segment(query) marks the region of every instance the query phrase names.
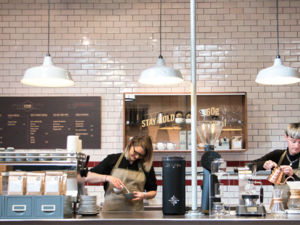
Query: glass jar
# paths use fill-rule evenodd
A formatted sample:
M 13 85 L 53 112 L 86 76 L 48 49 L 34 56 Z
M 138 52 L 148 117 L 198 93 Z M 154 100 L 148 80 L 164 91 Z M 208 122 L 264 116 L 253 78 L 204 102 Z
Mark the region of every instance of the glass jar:
M 290 192 L 291 194 L 289 198 L 288 203 L 287 205 L 290 210 L 300 210 L 300 190 L 295 190 L 291 189 Z
M 280 214 L 285 212 L 283 204 L 282 196 L 283 192 L 281 188 L 278 186 L 274 186 L 273 194 L 273 198 L 271 202 L 270 209 L 271 209 L 271 213 L 276 214 Z

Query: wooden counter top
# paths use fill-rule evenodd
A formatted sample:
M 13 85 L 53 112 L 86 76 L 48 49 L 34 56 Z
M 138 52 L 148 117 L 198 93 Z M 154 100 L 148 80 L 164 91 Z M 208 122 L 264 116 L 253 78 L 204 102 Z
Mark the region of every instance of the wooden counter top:
M 300 225 L 300 214 L 285 214 L 280 217 L 268 214 L 266 217 L 239 217 L 232 215 L 226 215 L 219 218 L 202 215 L 195 215 L 191 216 L 187 214 L 185 215 L 163 215 L 162 211 L 145 211 L 143 212 L 109 212 L 111 213 L 103 212 L 96 216 L 76 216 L 75 218 L 55 219 L 24 219 L 20 220 L 6 219 L 0 220 L 0 224 L 11 225 L 19 224 L 26 225 L 96 225 L 169 225 L 177 225 L 181 224 L 196 225 L 236 225 L 242 224 L 243 225 L 261 225 L 259 224 L 268 225 Z

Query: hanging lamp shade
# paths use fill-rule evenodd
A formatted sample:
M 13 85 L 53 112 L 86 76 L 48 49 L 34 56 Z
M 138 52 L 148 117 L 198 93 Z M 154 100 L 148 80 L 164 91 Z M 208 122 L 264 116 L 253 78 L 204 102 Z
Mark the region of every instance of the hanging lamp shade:
M 278 0 L 276 0 L 276 21 L 277 43 L 277 55 L 274 61 L 274 62 L 273 66 L 267 68 L 260 71 L 257 76 L 255 82 L 266 85 L 286 85 L 295 83 L 300 82 L 300 74 L 294 69 L 290 67 L 284 66 L 280 58 L 279 51 L 279 26 L 278 19 L 279 21 L 278 14 Z
M 172 68 L 168 67 L 165 65 L 165 61 L 162 56 L 159 56 L 159 57 L 155 66 L 147 69 L 143 71 L 142 72 L 139 78 L 139 83 L 150 85 L 169 85 L 181 83 L 183 80 L 181 72 Z
M 160 23 L 159 29 L 160 39 L 160 54 L 157 61 L 156 65 L 153 67 L 143 70 L 139 78 L 139 83 L 149 85 L 171 85 L 180 83 L 184 80 L 183 79 L 181 72 L 172 68 L 168 67 L 165 65 L 165 61 L 162 56 L 162 40 L 161 35 L 162 9 L 162 0 L 160 0 L 160 15 L 159 19 Z
M 43 65 L 37 67 L 33 67 L 26 70 L 22 80 L 21 79 L 21 83 L 32 86 L 45 87 L 66 87 L 73 86 L 74 82 L 68 72 L 62 68 L 54 66 L 52 59 L 50 55 L 45 55 Z
M 21 82 L 22 83 L 26 85 L 41 87 L 67 87 L 72 86 L 75 84 L 70 75 L 65 69 L 58 67 L 54 66 L 52 59 L 49 52 L 50 44 L 50 0 L 48 0 L 48 52 L 44 58 L 43 66 L 33 67 L 26 70 Z
M 259 72 L 256 78 L 255 82 L 266 85 L 286 85 L 295 83 L 300 82 L 300 76 L 299 72 L 294 69 L 290 67 L 284 66 L 280 58 L 275 58 L 273 66 L 264 69 Z

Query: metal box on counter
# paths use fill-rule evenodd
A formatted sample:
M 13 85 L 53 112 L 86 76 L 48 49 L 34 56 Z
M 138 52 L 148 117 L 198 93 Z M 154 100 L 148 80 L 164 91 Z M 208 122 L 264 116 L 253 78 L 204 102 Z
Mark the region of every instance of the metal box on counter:
M 0 196 L 0 218 L 2 218 L 2 217 L 4 213 L 3 214 L 4 210 L 4 196 Z
M 0 200 L 1 202 L 1 214 L 0 218 L 11 219 L 17 219 L 48 218 L 55 219 L 60 218 L 64 218 L 64 196 L 1 196 Z

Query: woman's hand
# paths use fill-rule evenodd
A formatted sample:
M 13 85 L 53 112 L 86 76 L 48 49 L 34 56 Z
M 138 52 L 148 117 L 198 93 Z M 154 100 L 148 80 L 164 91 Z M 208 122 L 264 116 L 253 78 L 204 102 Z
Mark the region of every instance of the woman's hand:
M 277 165 L 274 161 L 270 160 L 269 160 L 265 162 L 263 166 L 263 167 L 265 170 L 269 170 L 275 167 L 277 167 Z
M 134 191 L 133 193 L 133 197 L 132 201 L 139 201 L 144 199 L 145 197 L 145 192 L 140 192 Z
M 110 183 L 116 188 L 122 190 L 124 187 L 125 186 L 122 181 L 118 178 L 111 176 L 106 176 L 105 180 Z
M 280 168 L 283 173 L 288 176 L 292 176 L 294 173 L 294 172 L 291 166 L 287 165 L 284 165 L 280 166 Z

